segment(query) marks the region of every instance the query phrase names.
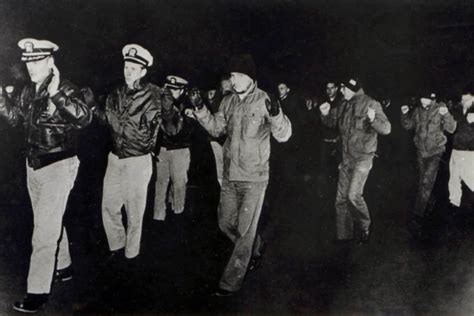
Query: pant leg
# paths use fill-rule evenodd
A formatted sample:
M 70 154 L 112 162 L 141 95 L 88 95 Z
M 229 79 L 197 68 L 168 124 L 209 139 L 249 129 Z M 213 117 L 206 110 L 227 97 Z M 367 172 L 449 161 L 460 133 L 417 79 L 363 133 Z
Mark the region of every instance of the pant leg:
M 70 192 L 74 185 L 79 165 L 79 161 L 76 156 L 55 163 L 37 170 L 34 170 L 28 167 L 27 172 L 27 177 L 29 192 L 32 199 L 32 203 L 34 218 L 34 225 L 32 239 L 32 251 L 27 282 L 27 293 L 38 294 L 50 293 L 54 270 L 58 251 L 58 247 L 61 242 L 61 234 L 63 227 L 63 217 Z M 69 249 L 64 246 L 61 251 L 61 264 L 70 263 L 70 260 Z M 67 242 L 67 238 L 64 238 L 63 244 Z M 63 262 L 68 259 L 69 262 Z
M 436 155 L 431 157 L 425 158 L 418 158 L 422 159 L 420 171 L 420 185 L 418 193 L 416 206 L 414 211 L 416 216 L 420 217 L 424 217 L 426 210 L 436 179 L 440 163 L 441 155 Z
M 474 163 L 474 151 L 460 151 L 460 166 L 459 168 L 462 180 L 471 191 L 474 191 L 474 167 L 473 169 Z
M 450 175 L 448 185 L 450 202 L 455 206 L 459 207 L 461 203 L 462 193 L 461 174 L 462 172 L 461 167 L 461 163 L 460 159 L 462 159 L 458 150 L 453 150 L 451 156 L 449 165 L 449 169 Z
M 350 180 L 348 195 L 348 199 L 351 205 L 351 209 L 352 217 L 357 224 L 360 229 L 364 231 L 370 230 L 369 229 L 371 221 L 369 211 L 363 195 L 365 184 L 367 180 L 369 174 L 372 167 L 372 159 L 366 159 L 368 160 L 359 161 L 355 163 Z
M 220 200 L 218 210 L 218 222 L 220 230 L 234 243 L 237 237 L 238 213 L 239 202 L 238 201 L 237 192 L 235 186 L 235 182 L 231 182 L 223 178 L 223 182 L 220 195 Z
M 124 176 L 123 183 L 126 184 L 125 195 L 125 208 L 127 215 L 127 230 L 125 252 L 125 256 L 128 258 L 134 258 L 139 254 L 140 250 L 141 237 L 142 233 L 143 218 L 146 206 L 148 186 L 152 175 L 152 163 L 150 154 L 138 157 L 126 158 Z
M 343 161 L 339 167 L 339 174 L 338 183 L 335 206 L 336 210 L 336 238 L 340 240 L 353 238 L 353 221 L 351 213 L 349 209 L 349 202 L 348 197 L 350 181 L 351 176 L 352 168 L 349 163 Z
M 161 148 L 159 158 L 158 156 L 159 161 L 156 163 L 157 171 L 155 190 L 154 209 L 154 220 L 165 220 L 166 216 L 166 198 L 168 186 L 170 179 L 170 163 L 171 159 L 170 156 L 170 152 L 165 149 L 167 148 Z
M 66 229 L 64 226 L 63 229 L 60 243 L 59 244 L 58 254 L 57 259 L 57 269 L 59 270 L 64 269 L 68 267 L 72 264 L 72 262 L 69 249 L 69 242 Z
M 171 178 L 173 190 L 172 200 L 173 202 L 173 209 L 175 214 L 179 214 L 184 211 L 186 196 L 186 187 L 188 179 L 188 173 L 190 162 L 190 151 L 188 148 L 184 148 L 171 151 L 171 160 L 170 164 L 171 170 Z
M 122 215 L 121 210 L 124 203 L 121 180 L 122 161 L 120 161 L 118 157 L 111 153 L 110 152 L 108 159 L 108 163 L 104 179 L 103 187 L 102 206 L 102 219 L 110 250 L 114 251 L 125 247 L 126 235 L 122 220 Z
M 221 145 L 217 142 L 216 141 L 212 141 L 211 143 L 211 147 L 215 158 L 216 169 L 217 175 L 217 179 L 220 185 L 222 186 L 223 171 L 223 149 Z
M 266 190 L 268 182 L 240 182 L 236 184 L 238 194 L 241 194 L 242 202 L 238 211 L 238 236 L 235 242 L 234 250 L 221 278 L 219 284 L 220 288 L 234 292 L 239 290 L 242 285 L 252 253 L 256 232 Z

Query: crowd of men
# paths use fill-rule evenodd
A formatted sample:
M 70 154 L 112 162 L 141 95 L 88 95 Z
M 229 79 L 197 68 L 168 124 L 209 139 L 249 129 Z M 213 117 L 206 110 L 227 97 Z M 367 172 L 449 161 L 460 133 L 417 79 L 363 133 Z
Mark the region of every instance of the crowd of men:
M 445 103 L 438 101 L 432 89 L 421 92 L 414 104 L 400 106 L 394 123 L 393 108 L 389 100 L 379 102 L 366 94 L 361 82 L 355 76 L 336 81 L 327 81 L 325 99 L 318 98 L 300 99 L 286 82 L 276 84 L 278 98 L 264 91 L 257 85 L 257 68 L 251 54 L 233 56 L 229 62 L 228 71 L 216 88 L 204 92 L 189 83 L 189 79 L 179 74 L 168 74 L 163 88 L 144 80 L 154 61 L 152 53 L 140 45 L 128 44 L 122 49 L 124 82 L 109 92 L 103 103 L 90 88 L 79 88 L 64 78 L 55 64 L 53 55 L 60 47 L 50 41 L 25 38 L 18 42 L 31 82 L 24 87 L 4 88 L 0 100 L 0 118 L 12 126 L 22 125 L 25 131 L 27 182 L 34 219 L 31 256 L 25 298 L 12 306 L 19 312 L 34 313 L 46 303 L 54 280 L 65 281 L 72 279 L 72 265 L 67 234 L 63 224 L 63 218 L 70 193 L 74 186 L 79 166 L 77 147 L 81 131 L 95 119 L 110 131 L 112 142 L 103 183 L 102 200 L 102 220 L 110 252 L 110 260 L 134 262 L 139 254 L 147 196 L 154 193 L 153 220 L 165 222 L 168 204 L 175 215 L 185 212 L 188 172 L 192 164 L 191 149 L 196 142 L 208 142 L 214 154 L 217 180 L 220 186 L 220 197 L 217 211 L 219 229 L 235 244 L 213 296 L 230 296 L 240 290 L 247 272 L 257 268 L 265 246 L 265 228 L 259 225 L 262 209 L 273 207 L 283 186 L 297 186 L 296 177 L 301 157 L 297 152 L 318 138 L 317 158 L 308 157 L 319 164 L 304 164 L 315 169 L 317 195 L 333 194 L 328 188 L 335 187 L 335 234 L 337 242 L 366 244 L 371 236 L 371 216 L 363 196 L 366 182 L 378 151 L 378 135 L 390 135 L 393 125 L 400 125 L 407 130 L 414 130 L 414 141 L 417 151 L 419 182 L 416 202 L 409 217 L 408 228 L 414 240 L 423 238 L 423 226 L 442 156 L 446 151 L 447 133 L 452 134 L 449 188 L 451 208 L 461 206 L 462 183 L 474 190 L 474 108 L 474 86 L 467 86 L 460 94 L 462 106 L 448 108 Z M 156 172 L 155 192 L 147 192 L 154 168 Z M 317 125 L 319 133 L 305 137 Z M 124 227 L 123 208 L 126 215 Z

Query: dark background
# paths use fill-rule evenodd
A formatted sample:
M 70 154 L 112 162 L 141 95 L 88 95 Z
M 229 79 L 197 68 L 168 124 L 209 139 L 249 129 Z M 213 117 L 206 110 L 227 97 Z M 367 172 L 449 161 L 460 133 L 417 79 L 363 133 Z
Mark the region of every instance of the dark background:
M 144 313 L 202 313 L 279 314 L 301 313 L 328 315 L 474 315 L 474 273 L 474 220 L 471 206 L 465 209 L 467 215 L 456 217 L 446 209 L 448 151 L 443 160 L 436 192 L 438 203 L 432 219 L 433 239 L 428 246 L 411 245 L 405 225 L 406 217 L 414 201 L 417 181 L 416 158 L 411 135 L 400 128 L 398 109 L 386 112 L 392 124 L 392 135 L 380 137 L 379 153 L 366 186 L 366 197 L 373 220 L 373 236 L 369 246 L 355 248 L 349 258 L 334 244 L 334 203 L 337 169 L 319 165 L 318 115 L 305 115 L 305 131 L 292 139 L 301 146 L 284 171 L 294 175 L 294 184 L 283 183 L 267 195 L 275 207 L 265 207 L 262 217 L 273 219 L 274 231 L 259 270 L 247 276 L 244 287 L 238 295 L 224 300 L 208 297 L 218 280 L 232 245 L 218 233 L 216 210 L 218 193 L 212 154 L 208 145 L 198 149 L 200 159 L 193 159 L 185 218 L 169 216 L 163 224 L 152 220 L 153 194 L 149 194 L 149 201 L 145 214 L 141 259 L 135 273 L 111 269 L 105 264 L 108 248 L 101 222 L 101 191 L 109 142 L 106 129 L 94 122 L 82 133 L 80 151 L 81 165 L 65 218 L 75 270 L 74 281 L 54 285 L 48 306 L 41 315 Z M 361 77 L 369 94 L 377 98 L 389 96 L 395 99 L 415 94 L 420 87 L 432 85 L 443 98 L 459 97 L 455 92 L 471 78 L 473 67 L 474 2 L 470 1 L 265 1 L 37 1 L 1 0 L 0 5 L 0 84 L 18 83 L 26 79 L 17 42 L 25 37 L 50 39 L 61 47 L 55 59 L 62 76 L 81 86 L 91 86 L 98 95 L 108 93 L 113 85 L 123 80 L 121 47 L 129 43 L 138 43 L 149 49 L 155 57 L 155 64 L 150 70 L 150 80 L 160 84 L 168 73 L 182 74 L 204 89 L 216 84 L 230 54 L 251 52 L 257 61 L 259 85 L 271 91 L 279 81 L 288 81 L 293 88 L 307 95 L 324 94 L 324 79 L 352 74 Z M 31 246 L 32 216 L 26 185 L 21 128 L 8 128 L 0 121 L 0 314 L 10 315 L 12 303 L 24 295 Z M 325 167 L 332 176 L 320 178 L 319 171 Z M 320 187 L 327 188 L 322 195 L 316 193 Z M 153 192 L 153 178 L 148 191 Z
M 181 73 L 203 88 L 214 85 L 224 68 L 226 60 L 234 53 L 249 52 L 254 55 L 258 66 L 258 79 L 267 89 L 282 80 L 307 93 L 318 94 L 325 79 L 329 77 L 339 78 L 348 74 L 361 77 L 369 91 L 376 96 L 400 96 L 415 93 L 419 86 L 433 86 L 442 95 L 451 96 L 473 70 L 473 49 L 474 13 L 472 1 L 411 0 L 347 1 L 222 1 L 49 1 L 43 0 L 31 1 L 5 0 L 0 3 L 0 27 L 2 34 L 0 80 L 6 84 L 9 80 L 9 68 L 19 60 L 18 40 L 24 37 L 46 38 L 60 45 L 57 64 L 64 75 L 81 85 L 89 85 L 101 93 L 122 76 L 121 49 L 126 43 L 138 43 L 149 49 L 155 57 L 155 64 L 152 68 L 150 79 L 159 83 L 168 73 Z

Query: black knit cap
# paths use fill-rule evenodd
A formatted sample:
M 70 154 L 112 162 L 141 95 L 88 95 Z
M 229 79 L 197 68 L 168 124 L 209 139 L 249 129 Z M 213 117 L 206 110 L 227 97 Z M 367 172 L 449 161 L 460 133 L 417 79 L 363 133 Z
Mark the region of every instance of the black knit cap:
M 342 84 L 346 87 L 350 89 L 351 91 L 356 92 L 360 90 L 362 86 L 361 85 L 358 79 L 350 77 L 343 81 L 342 80 Z
M 230 59 L 229 66 L 228 68 L 229 72 L 236 72 L 240 73 L 245 74 L 254 79 L 256 78 L 256 66 L 253 57 L 249 54 L 243 54 L 239 55 L 235 55 Z

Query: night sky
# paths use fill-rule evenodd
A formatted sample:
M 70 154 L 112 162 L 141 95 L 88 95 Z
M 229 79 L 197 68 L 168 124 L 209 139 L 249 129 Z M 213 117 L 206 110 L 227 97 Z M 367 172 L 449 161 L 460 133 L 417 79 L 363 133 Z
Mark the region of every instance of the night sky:
M 277 82 L 286 81 L 295 89 L 307 94 L 321 94 L 324 80 L 351 75 L 361 78 L 368 92 L 376 97 L 389 96 L 395 97 L 414 93 L 421 87 L 432 86 L 443 96 L 450 97 L 469 80 L 474 69 L 474 2 L 470 1 L 281 1 L 150 1 L 57 1 L 37 0 L 31 1 L 1 0 L 0 7 L 1 48 L 1 80 L 4 85 L 12 80 L 12 69 L 19 61 L 18 40 L 24 37 L 51 39 L 61 47 L 56 61 L 63 76 L 82 86 L 88 85 L 99 93 L 105 93 L 122 78 L 121 48 L 128 43 L 138 43 L 149 49 L 155 57 L 155 64 L 149 72 L 151 81 L 161 84 L 165 75 L 172 73 L 183 75 L 202 88 L 211 88 L 225 69 L 226 60 L 233 54 L 247 52 L 254 55 L 257 64 L 259 85 L 272 90 Z

